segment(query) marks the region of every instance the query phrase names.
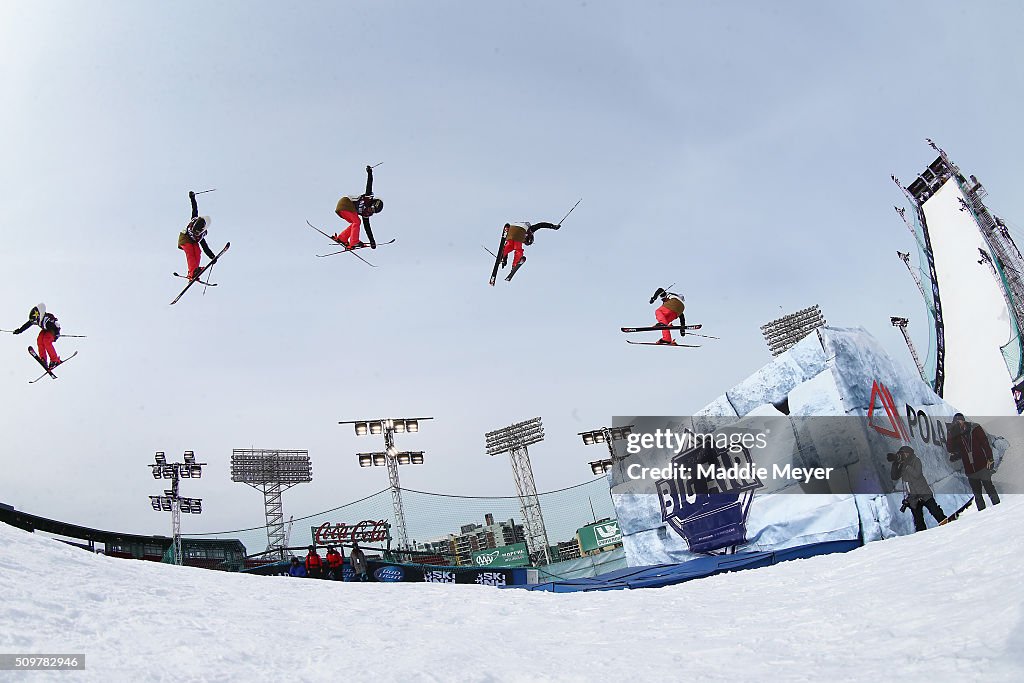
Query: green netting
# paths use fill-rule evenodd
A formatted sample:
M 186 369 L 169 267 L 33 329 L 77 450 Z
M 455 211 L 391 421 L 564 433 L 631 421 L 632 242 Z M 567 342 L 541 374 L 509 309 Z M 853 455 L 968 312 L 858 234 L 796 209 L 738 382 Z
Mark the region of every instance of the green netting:
M 928 346 L 924 365 L 926 381 L 934 387 L 936 374 L 937 360 L 937 338 L 935 326 L 935 314 L 936 308 L 934 297 L 935 288 L 929 269 L 917 267 L 917 271 L 923 285 L 928 321 Z M 908 212 L 911 216 L 918 249 L 918 263 L 923 264 L 928 262 L 928 256 L 925 252 L 925 239 L 924 230 L 915 207 Z

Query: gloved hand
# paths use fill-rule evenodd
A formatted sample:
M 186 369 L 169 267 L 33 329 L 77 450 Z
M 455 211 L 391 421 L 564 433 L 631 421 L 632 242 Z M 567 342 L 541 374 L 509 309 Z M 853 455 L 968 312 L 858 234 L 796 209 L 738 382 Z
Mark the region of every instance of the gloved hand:
M 192 199 L 196 196 L 195 195 L 194 191 L 189 191 L 189 193 L 188 194 L 190 199 Z
M 366 172 L 368 173 L 372 173 L 372 167 L 369 165 L 367 165 L 366 168 Z

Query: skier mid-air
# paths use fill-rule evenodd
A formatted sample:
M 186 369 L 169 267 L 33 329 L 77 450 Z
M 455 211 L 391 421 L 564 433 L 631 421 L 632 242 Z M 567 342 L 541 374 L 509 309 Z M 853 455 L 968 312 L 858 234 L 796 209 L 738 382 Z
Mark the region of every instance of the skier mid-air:
M 501 241 L 490 280 L 490 285 L 494 284 L 499 266 L 503 269 L 508 265 L 508 255 L 514 253 L 511 270 L 505 280 L 509 282 L 527 260 L 524 251 L 524 246 L 531 246 L 535 240 L 534 234 L 538 229 L 546 229 L 559 230 L 562 225 L 545 222 L 536 223 L 522 222 L 517 223 L 506 223 L 503 228 Z
M 659 327 L 667 327 L 678 318 L 680 330 L 680 336 L 684 336 L 686 332 L 686 325 L 684 311 L 685 307 L 684 303 L 685 299 L 682 295 L 668 291 L 663 288 L 658 287 L 648 302 L 652 305 L 659 297 L 662 305 L 654 312 Z M 669 329 L 663 329 L 662 338 L 656 343 L 667 345 L 676 345 Z
M 376 243 L 373 236 L 369 220 L 371 216 L 381 212 L 383 208 L 383 201 L 374 197 L 372 187 L 373 181 L 372 166 L 366 166 L 367 180 L 364 193 L 358 197 L 344 196 L 338 201 L 336 208 L 336 214 L 343 220 L 348 222 L 348 227 L 330 238 L 350 249 L 365 245 L 360 242 L 360 226 L 364 227 L 371 248 L 376 248 Z
M 33 325 L 37 325 L 41 328 L 37 338 L 38 353 L 29 346 L 29 351 L 48 372 L 57 366 L 62 362 L 54 347 L 54 342 L 60 337 L 60 325 L 57 317 L 46 311 L 45 304 L 41 303 L 31 309 L 28 321 L 12 333 L 21 334 Z
M 192 213 L 191 220 L 183 231 L 178 236 L 178 248 L 185 252 L 187 263 L 187 278 L 191 281 L 196 280 L 206 267 L 200 267 L 201 255 L 200 248 L 204 251 L 212 263 L 217 257 L 207 244 L 206 239 L 211 221 L 210 216 L 199 216 L 198 211 L 195 192 L 190 191 L 188 195 L 191 201 Z

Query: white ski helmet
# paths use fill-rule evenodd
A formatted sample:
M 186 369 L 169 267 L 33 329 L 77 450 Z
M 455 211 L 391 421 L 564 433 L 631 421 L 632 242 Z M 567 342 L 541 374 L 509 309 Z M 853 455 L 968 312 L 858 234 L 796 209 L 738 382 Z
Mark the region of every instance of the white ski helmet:
M 44 303 L 38 303 L 30 312 L 29 318 L 33 320 L 38 318 L 40 321 L 46 314 L 46 308 Z

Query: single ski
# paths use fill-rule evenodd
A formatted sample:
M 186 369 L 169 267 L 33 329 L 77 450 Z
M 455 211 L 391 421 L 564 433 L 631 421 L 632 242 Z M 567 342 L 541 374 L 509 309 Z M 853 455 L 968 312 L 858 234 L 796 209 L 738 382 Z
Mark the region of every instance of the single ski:
M 213 283 L 206 281 L 202 281 L 198 281 L 205 286 L 217 286 L 217 283 Z M 173 272 L 172 275 L 183 279 L 189 279 L 187 276 L 181 275 L 176 272 Z
M 47 376 L 49 376 L 54 379 L 57 379 L 57 375 L 53 374 L 52 369 L 47 367 L 43 360 L 39 356 L 33 347 L 27 347 L 30 354 L 45 370 L 44 374 L 34 380 L 29 380 L 29 383 L 35 383 Z M 77 351 L 61 360 L 62 361 L 53 367 L 58 367 L 77 355 Z
M 496 255 L 495 256 L 495 261 L 489 281 L 490 285 L 494 287 L 501 260 L 501 255 L 504 250 L 506 241 L 508 224 L 503 228 Z
M 509 274 L 505 279 L 507 281 L 511 281 L 513 277 L 524 264 L 526 260 L 525 254 L 519 261 L 511 270 Z
M 626 340 L 628 344 L 645 345 L 666 346 L 670 347 L 673 346 L 693 348 L 700 348 L 700 345 L 680 344 L 679 343 L 673 344 L 663 344 L 656 342 L 643 342 L 628 340 Z
M 675 330 L 680 330 L 684 328 L 682 326 L 672 326 L 654 325 L 656 326 L 638 327 L 624 327 L 620 328 L 622 332 L 627 333 L 650 331 Z M 686 325 L 685 330 L 695 330 L 703 328 L 701 323 L 696 325 Z
M 973 495 L 968 501 L 955 512 L 948 516 L 937 525 L 943 525 L 949 522 L 957 519 L 974 501 Z
M 222 255 L 227 251 L 230 246 L 230 241 L 223 248 L 206 266 L 201 269 L 200 274 L 217 262 Z M 194 280 L 190 280 L 183 290 L 179 294 L 176 298 L 169 303 L 172 305 L 178 302 L 193 284 L 200 282 L 198 277 Z
M 307 220 L 306 221 L 307 225 L 328 239 L 336 245 L 340 243 L 330 235 L 315 226 Z M 334 253 L 346 253 L 351 252 L 353 256 L 354 256 L 366 264 L 371 267 L 376 267 L 376 266 L 354 252 L 354 249 L 345 248 L 341 251 Z M 326 254 L 324 255 L 316 255 L 319 257 L 325 257 L 335 254 Z

